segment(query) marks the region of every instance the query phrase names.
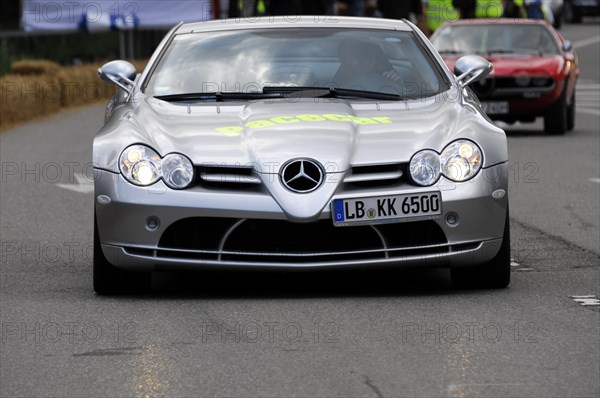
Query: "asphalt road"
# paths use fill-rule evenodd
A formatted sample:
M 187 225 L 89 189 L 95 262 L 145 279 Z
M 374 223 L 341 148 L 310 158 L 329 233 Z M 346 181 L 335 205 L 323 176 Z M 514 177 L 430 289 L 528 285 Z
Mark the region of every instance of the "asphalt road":
M 155 294 L 142 297 L 98 297 L 91 286 L 92 196 L 89 178 L 92 139 L 102 122 L 102 105 L 79 108 L 0 134 L 2 181 L 0 187 L 1 262 L 0 271 L 0 397 L 85 396 L 190 396 L 265 397 L 302 396 L 339 397 L 434 397 L 441 396 L 524 397 L 598 397 L 600 393 L 600 307 L 575 302 L 572 295 L 599 297 L 600 165 L 600 124 L 599 27 L 597 22 L 564 26 L 563 33 L 576 44 L 583 69 L 578 92 L 576 129 L 563 137 L 545 137 L 538 132 L 542 123 L 508 127 L 510 163 L 512 172 L 510 188 L 513 266 L 513 280 L 509 288 L 501 291 L 461 291 L 450 288 L 448 271 L 397 271 L 321 274 L 230 274 L 160 275 L 154 278 Z

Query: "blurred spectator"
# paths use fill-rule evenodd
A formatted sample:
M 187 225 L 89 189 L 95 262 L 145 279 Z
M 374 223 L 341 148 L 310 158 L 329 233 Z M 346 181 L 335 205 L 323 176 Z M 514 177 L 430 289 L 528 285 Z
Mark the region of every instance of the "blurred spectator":
M 420 0 L 378 0 L 378 6 L 379 10 L 384 18 L 395 19 L 410 19 L 410 13 L 414 14 L 417 18 L 416 22 L 419 28 L 427 35 L 429 34 L 426 21 L 426 10 L 423 3 L 428 4 Z
M 231 18 L 240 18 L 249 17 L 253 16 L 258 15 L 257 10 L 257 0 L 229 0 L 228 15 Z
M 334 0 L 327 0 L 327 9 L 326 11 L 327 15 L 337 15 L 337 2 Z
M 327 0 L 302 0 L 303 6 L 302 13 L 305 15 L 326 15 L 329 1 Z
M 539 0 L 526 0 L 525 2 L 525 6 L 527 17 L 527 18 L 534 19 L 544 19 L 544 14 L 542 8 L 542 2 Z
M 278 16 L 285 15 L 302 15 L 303 4 L 302 0 L 271 0 L 268 7 L 268 14 Z
M 346 4 L 346 11 L 347 9 L 346 15 L 353 16 L 357 16 L 361 17 L 364 16 L 365 12 L 365 0 L 344 0 L 340 2 L 342 2 Z
M 503 0 L 503 17 L 506 18 L 521 18 L 523 17 L 522 6 L 517 4 L 515 0 Z M 523 1 L 519 1 L 520 4 Z
M 453 7 L 457 10 L 459 14 L 459 18 L 464 19 L 471 19 L 475 18 L 476 6 L 476 0 L 452 0 Z
M 329 2 L 328 0 L 270 0 L 268 8 L 268 14 L 273 15 L 326 15 Z

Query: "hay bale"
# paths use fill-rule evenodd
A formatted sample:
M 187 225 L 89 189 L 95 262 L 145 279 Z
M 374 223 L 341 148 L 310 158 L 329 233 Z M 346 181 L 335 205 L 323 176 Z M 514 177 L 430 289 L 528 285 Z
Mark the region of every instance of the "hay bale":
M 47 74 L 39 75 L 21 75 L 9 74 L 0 77 L 0 129 L 3 130 L 15 124 L 33 119 L 37 117 L 50 114 L 58 111 L 61 107 L 62 96 L 60 83 L 56 77 Z
M 20 60 L 12 63 L 11 68 L 13 74 L 20 75 L 32 75 L 55 74 L 62 68 L 59 64 L 51 61 L 45 60 Z
M 62 106 L 82 105 L 110 99 L 114 95 L 116 88 L 104 82 L 98 77 L 97 70 L 103 65 L 89 64 L 83 64 L 75 66 L 62 68 L 57 75 L 60 82 L 63 95 Z M 147 60 L 135 60 L 131 62 L 136 68 L 137 72 L 142 72 L 147 63 Z
M 57 112 L 63 107 L 90 104 L 100 101 L 107 101 L 114 93 L 116 88 L 100 80 L 97 74 L 97 69 L 102 65 L 86 64 L 68 67 L 63 67 L 51 61 L 28 61 L 16 61 L 12 66 L 14 73 L 0 77 L 0 130 L 4 130 L 17 124 Z M 143 60 L 137 60 L 132 62 L 139 73 L 144 69 L 147 61 Z
M 62 106 L 84 105 L 107 100 L 114 94 L 115 90 L 114 86 L 109 85 L 99 79 L 97 72 L 99 66 L 90 64 L 77 65 L 79 66 L 65 67 L 58 72 L 57 77 L 61 85 L 62 99 Z
M 134 60 L 130 62 L 135 66 L 137 72 L 140 73 L 144 70 L 148 62 L 148 60 Z

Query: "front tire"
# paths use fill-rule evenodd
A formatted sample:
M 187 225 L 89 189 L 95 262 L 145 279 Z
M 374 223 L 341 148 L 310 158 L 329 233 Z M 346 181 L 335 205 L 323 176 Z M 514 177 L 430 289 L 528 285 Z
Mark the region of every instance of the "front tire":
M 509 213 L 507 208 L 506 216 L 503 239 L 500 249 L 496 256 L 486 263 L 473 267 L 451 268 L 451 275 L 452 285 L 457 288 L 488 288 L 497 289 L 506 288 L 510 282 L 510 265 L 511 261 L 510 244 L 510 230 Z
M 568 127 L 568 111 L 566 101 L 566 88 L 557 101 L 546 113 L 544 117 L 544 131 L 546 135 L 564 135 Z
M 144 293 L 151 290 L 151 272 L 131 272 L 120 269 L 112 265 L 106 258 L 102 250 L 99 238 L 96 216 L 94 214 L 94 245 L 93 268 L 93 285 L 94 291 L 100 295 L 121 294 Z

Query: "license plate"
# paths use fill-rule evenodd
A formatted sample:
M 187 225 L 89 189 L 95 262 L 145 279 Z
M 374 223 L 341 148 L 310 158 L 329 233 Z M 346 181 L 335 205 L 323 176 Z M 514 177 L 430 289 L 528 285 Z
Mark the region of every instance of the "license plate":
M 427 193 L 396 195 L 390 196 L 346 199 L 337 199 L 332 202 L 332 214 L 334 225 L 341 226 L 357 223 L 370 224 L 376 223 L 397 222 L 407 218 L 439 215 L 442 211 L 441 206 L 441 196 L 439 192 L 425 192 Z
M 508 114 L 509 112 L 509 105 L 507 101 L 495 101 L 493 102 L 483 102 L 481 103 L 483 111 L 487 114 Z

